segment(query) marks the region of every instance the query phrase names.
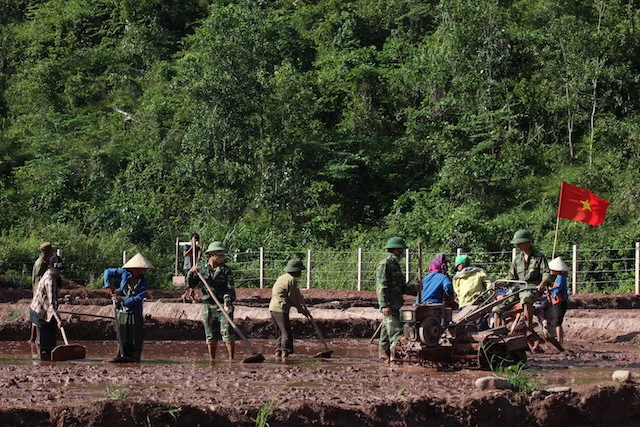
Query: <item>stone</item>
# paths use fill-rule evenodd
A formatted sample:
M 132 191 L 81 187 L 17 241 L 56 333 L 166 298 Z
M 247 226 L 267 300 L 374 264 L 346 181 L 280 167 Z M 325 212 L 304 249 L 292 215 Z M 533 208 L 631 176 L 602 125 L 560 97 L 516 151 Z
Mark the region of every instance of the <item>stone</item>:
M 478 389 L 483 390 L 493 390 L 508 389 L 508 382 L 506 379 L 493 376 L 487 376 L 479 378 L 475 381 L 475 385 Z
M 571 392 L 571 387 L 567 386 L 558 386 L 554 387 L 548 388 L 545 390 L 550 393 L 560 393 Z
M 633 382 L 633 378 L 631 372 L 627 370 L 617 370 L 612 374 L 612 378 L 614 381 L 621 382 Z

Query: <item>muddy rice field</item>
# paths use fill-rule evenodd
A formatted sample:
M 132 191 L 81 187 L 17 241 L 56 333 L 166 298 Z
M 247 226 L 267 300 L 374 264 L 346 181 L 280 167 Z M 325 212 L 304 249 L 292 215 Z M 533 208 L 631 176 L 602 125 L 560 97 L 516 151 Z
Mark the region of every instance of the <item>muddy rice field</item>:
M 60 291 L 60 305 L 69 341 L 86 347 L 87 359 L 67 362 L 41 362 L 29 341 L 28 305 L 31 291 L 0 289 L 0 426 L 192 426 L 203 425 L 278 426 L 286 425 L 359 426 L 640 426 L 640 296 L 588 294 L 574 296 L 565 320 L 565 353 L 545 343 L 543 353 L 530 354 L 523 375 L 535 391 L 525 394 L 505 389 L 480 390 L 474 382 L 493 373 L 459 366 L 390 365 L 377 362 L 377 340 L 371 340 L 382 316 L 377 312 L 375 292 L 303 290 L 306 301 L 333 353 L 329 359 L 313 357 L 326 349 L 307 319 L 292 313 L 296 353 L 286 361 L 274 360 L 273 349 L 275 335 L 268 314 L 269 289 L 239 289 L 234 319 L 254 348 L 267 359 L 261 363 L 241 363 L 252 352 L 238 339 L 235 361 L 228 362 L 220 344 L 216 362 L 209 363 L 197 303 L 181 303 L 179 291 L 150 291 L 145 306 L 145 343 L 140 364 L 117 364 L 105 362 L 115 356 L 116 346 L 112 307 L 107 292 L 77 287 Z M 614 381 L 611 374 L 622 369 L 632 375 L 627 382 Z M 86 317 L 83 312 L 103 317 Z

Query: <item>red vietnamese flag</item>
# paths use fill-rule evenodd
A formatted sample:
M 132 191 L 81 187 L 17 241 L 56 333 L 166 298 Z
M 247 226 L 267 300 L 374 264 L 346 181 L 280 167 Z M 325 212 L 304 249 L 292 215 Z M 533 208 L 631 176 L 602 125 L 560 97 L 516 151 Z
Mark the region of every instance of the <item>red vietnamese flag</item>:
M 594 194 L 587 190 L 567 183 L 563 181 L 561 187 L 559 204 L 558 217 L 586 223 L 595 226 L 602 224 L 605 219 L 607 209 L 611 203 L 607 200 L 601 199 Z

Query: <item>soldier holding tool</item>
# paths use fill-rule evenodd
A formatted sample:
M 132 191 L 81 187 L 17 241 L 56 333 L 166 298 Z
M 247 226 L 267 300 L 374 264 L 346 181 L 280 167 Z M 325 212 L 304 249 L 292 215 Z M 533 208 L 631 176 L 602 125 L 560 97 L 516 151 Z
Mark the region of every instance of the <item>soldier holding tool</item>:
M 276 340 L 275 355 L 276 359 L 286 360 L 289 354 L 294 353 L 293 336 L 289 313 L 290 307 L 296 307 L 297 311 L 309 319 L 310 314 L 304 303 L 303 297 L 298 286 L 298 280 L 301 275 L 301 271 L 306 269 L 300 259 L 290 259 L 284 269 L 285 274 L 281 275 L 274 284 L 272 290 L 272 295 L 269 306 L 269 310 L 276 330 Z
M 224 311 L 233 319 L 234 302 L 236 298 L 232 269 L 226 263 L 227 250 L 220 241 L 211 242 L 204 254 L 208 256 L 207 261 L 192 267 L 187 276 L 187 284 L 191 287 L 202 286 L 197 273 L 200 272 L 217 298 L 222 303 Z M 235 334 L 233 328 L 210 295 L 207 289 L 203 287 L 202 308 L 201 312 L 205 331 L 205 337 L 210 361 L 215 361 L 217 342 L 221 340 L 225 343 L 229 360 L 234 359 L 235 349 Z
M 399 261 L 403 257 L 407 246 L 403 238 L 393 237 L 386 242 L 387 257 L 378 264 L 376 279 L 376 289 L 380 309 L 384 317 L 379 344 L 379 360 L 387 363 L 395 359 L 395 349 L 396 343 L 402 332 L 402 324 L 400 320 L 400 308 L 403 304 L 403 294 L 409 294 L 416 295 L 423 287 L 419 284 L 415 285 L 406 282 Z

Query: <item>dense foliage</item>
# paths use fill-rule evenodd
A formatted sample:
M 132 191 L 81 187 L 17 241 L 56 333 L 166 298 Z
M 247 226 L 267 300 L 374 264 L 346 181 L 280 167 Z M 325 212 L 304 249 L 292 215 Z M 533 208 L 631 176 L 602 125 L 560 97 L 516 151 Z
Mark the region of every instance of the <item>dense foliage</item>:
M 420 239 L 429 249 L 491 251 L 509 247 L 509 238 L 517 228 L 530 228 L 542 248 L 553 246 L 560 181 L 565 180 L 611 200 L 607 222 L 598 227 L 562 220 L 558 245 L 564 249 L 575 243 L 593 247 L 631 247 L 639 237 L 640 73 L 639 6 L 636 1 L 470 0 L 427 1 L 421 0 L 3 0 L 0 12 L 0 268 L 4 272 L 17 262 L 33 262 L 38 242 L 45 239 L 64 249 L 68 263 L 89 258 L 95 263 L 78 277 L 88 281 L 110 264 L 118 263 L 121 250 L 143 251 L 167 276 L 172 270 L 175 237 L 198 231 L 205 242 L 222 239 L 229 248 L 381 247 L 391 235 L 405 236 L 413 245 Z

